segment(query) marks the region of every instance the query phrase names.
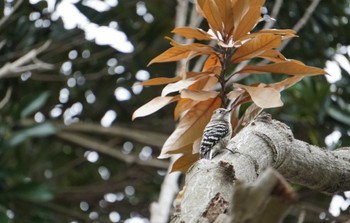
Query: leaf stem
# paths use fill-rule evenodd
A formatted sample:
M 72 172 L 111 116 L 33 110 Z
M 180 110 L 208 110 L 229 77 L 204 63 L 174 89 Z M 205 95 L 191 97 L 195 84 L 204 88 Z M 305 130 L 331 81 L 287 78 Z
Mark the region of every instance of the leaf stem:
M 221 86 L 220 93 L 219 95 L 222 101 L 222 107 L 226 107 L 228 103 L 228 101 L 225 91 L 226 93 L 226 84 L 229 79 L 225 79 L 225 75 L 226 75 L 231 56 L 234 51 L 234 49 L 232 48 L 220 47 L 220 55 L 221 53 L 220 61 L 222 68 L 221 72 L 218 78 L 218 80 Z

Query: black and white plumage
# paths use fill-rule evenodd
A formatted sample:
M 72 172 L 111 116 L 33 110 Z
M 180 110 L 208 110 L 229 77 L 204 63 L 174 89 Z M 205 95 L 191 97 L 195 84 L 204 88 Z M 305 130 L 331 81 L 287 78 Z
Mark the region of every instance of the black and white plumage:
M 231 137 L 232 132 L 231 121 L 230 123 L 231 117 L 231 108 L 230 110 L 223 108 L 219 108 L 214 111 L 210 121 L 206 126 L 203 133 L 202 140 L 200 146 L 200 158 L 211 159 L 221 151 L 219 150 L 226 148 L 227 144 Z

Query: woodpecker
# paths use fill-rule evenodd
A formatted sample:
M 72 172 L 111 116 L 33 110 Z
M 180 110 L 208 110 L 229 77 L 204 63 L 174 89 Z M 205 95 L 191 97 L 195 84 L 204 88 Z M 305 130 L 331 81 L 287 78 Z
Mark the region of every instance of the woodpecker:
M 231 109 L 219 108 L 214 111 L 210 121 L 206 126 L 204 130 L 200 146 L 200 158 L 211 159 L 220 152 L 221 149 L 225 149 L 231 137 L 232 132 L 231 121 Z

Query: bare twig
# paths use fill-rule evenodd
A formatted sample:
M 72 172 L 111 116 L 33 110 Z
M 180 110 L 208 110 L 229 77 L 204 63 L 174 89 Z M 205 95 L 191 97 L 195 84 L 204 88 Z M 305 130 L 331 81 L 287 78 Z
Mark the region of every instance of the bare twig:
M 12 87 L 9 87 L 6 92 L 5 96 L 0 102 L 0 109 L 1 109 L 6 105 L 10 98 L 12 93 Z
M 295 30 L 297 34 L 302 28 L 303 28 L 310 18 L 313 13 L 320 2 L 320 0 L 313 0 L 309 6 L 306 10 L 304 14 L 300 20 L 294 25 L 293 30 Z M 280 46 L 280 51 L 282 51 L 288 44 L 291 40 L 292 39 L 288 39 L 283 42 L 281 48 Z
M 180 172 L 175 172 L 173 173 L 168 173 L 165 177 L 162 184 L 158 201 L 152 203 L 150 209 L 151 217 L 150 219 L 151 223 L 160 223 L 164 222 L 164 223 L 169 221 L 170 211 L 175 197 L 179 190 L 178 184 L 178 180 L 181 174 Z M 175 156 L 172 156 L 171 158 L 171 162 L 173 162 L 179 157 Z
M 7 21 L 11 16 L 19 7 L 23 2 L 23 0 L 18 0 L 14 6 L 10 14 L 1 18 L 0 23 L 0 30 L 2 27 Z
M 273 7 L 271 15 L 272 16 L 270 17 L 274 19 L 270 19 L 268 22 L 267 21 L 263 28 L 264 29 L 268 29 L 272 28 L 275 23 L 281 8 L 282 4 L 283 4 L 283 0 L 276 0 Z
M 82 212 L 78 212 L 63 206 L 50 202 L 43 202 L 29 201 L 32 203 L 35 205 L 36 205 L 49 209 L 66 217 L 71 217 L 75 219 L 76 220 L 84 221 L 85 222 L 89 222 L 90 220 L 88 216 L 83 214 L 80 213 Z
M 38 55 L 47 49 L 51 43 L 51 42 L 52 41 L 48 40 L 40 47 L 36 49 L 33 49 L 15 61 L 14 62 L 5 64 L 0 70 L 0 79 L 6 77 L 11 76 L 14 74 L 18 75 L 19 74 L 23 72 L 28 71 L 39 69 L 54 69 L 53 65 L 46 63 L 41 61 L 36 58 L 37 56 Z M 33 64 L 25 65 L 32 60 Z
M 126 138 L 150 145 L 155 146 L 161 147 L 164 143 L 167 137 L 167 135 L 159 133 L 149 131 L 145 131 L 132 128 L 128 127 L 118 126 L 112 126 L 108 128 L 103 127 L 100 125 L 92 123 L 78 123 L 70 125 L 66 125 L 55 123 L 58 128 L 67 131 L 73 131 L 84 132 L 95 133 L 118 136 Z

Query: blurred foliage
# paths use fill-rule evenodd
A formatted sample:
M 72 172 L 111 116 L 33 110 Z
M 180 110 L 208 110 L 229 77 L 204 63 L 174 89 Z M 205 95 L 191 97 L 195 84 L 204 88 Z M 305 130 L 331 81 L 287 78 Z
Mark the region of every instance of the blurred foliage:
M 162 37 L 169 34 L 174 25 L 176 1 L 165 0 L 139 1 L 117 1 L 117 5 L 101 12 L 86 6 L 85 1 L 77 1 L 76 6 L 91 21 L 99 25 L 110 26 L 117 23 L 117 29 L 125 33 L 136 49 L 131 53 L 122 53 L 107 45 L 99 45 L 85 39 L 86 34 L 81 28 L 65 29 L 63 21 L 47 9 L 47 1 L 14 1 L 0 3 L 0 74 L 7 63 L 13 62 L 50 40 L 50 45 L 34 59 L 29 61 L 18 70 L 8 70 L 0 78 L 0 222 L 58 222 L 83 221 L 106 222 L 111 221 L 110 212 L 117 212 L 122 220 L 138 216 L 148 218 L 149 203 L 157 199 L 161 183 L 166 170 L 166 161 L 158 164 L 155 158 L 159 155 L 161 140 L 147 144 L 128 135 L 136 129 L 141 131 L 168 134 L 172 132 L 174 124 L 170 110 L 164 109 L 149 117 L 131 123 L 131 114 L 135 109 L 160 93 L 160 88 L 143 88 L 142 93 L 134 92 L 132 86 L 137 82 L 136 73 L 141 70 L 147 70 L 152 76 L 174 76 L 174 65 L 164 64 L 145 67 L 152 58 L 169 47 Z M 324 146 L 326 136 L 336 130 L 342 133 L 337 145 L 349 145 L 350 110 L 349 106 L 350 76 L 346 69 L 342 69 L 342 78 L 330 86 L 324 77 L 307 79 L 286 92 L 283 97 L 284 107 L 269 111 L 277 118 L 291 126 L 297 138 Z M 309 65 L 324 67 L 327 60 L 333 60 L 336 53 L 344 55 L 349 60 L 349 47 L 350 34 L 347 30 L 350 7 L 347 0 L 322 1 L 310 20 L 283 52 L 288 57 L 298 59 Z M 287 28 L 295 24 L 304 13 L 310 1 L 284 1 L 275 28 Z M 108 128 L 99 127 L 101 120 L 110 109 L 117 114 L 112 126 L 122 126 L 131 130 L 117 133 L 108 132 Z M 63 132 L 77 139 L 84 137 L 129 158 L 129 161 L 111 153 L 92 152 L 97 149 L 78 140 L 73 141 L 63 137 Z M 121 87 L 130 93 L 130 100 L 116 100 L 115 90 Z M 145 14 L 137 14 L 137 4 L 143 4 L 154 20 L 149 23 Z M 95 128 L 77 129 L 72 122 L 93 123 Z M 39 61 L 53 66 L 32 69 L 28 66 Z M 267 1 L 266 7 L 271 11 L 274 1 Z M 14 7 L 14 13 L 9 16 L 3 15 Z M 134 160 L 151 161 L 145 165 Z M 55 7 L 63 1 L 56 1 Z

